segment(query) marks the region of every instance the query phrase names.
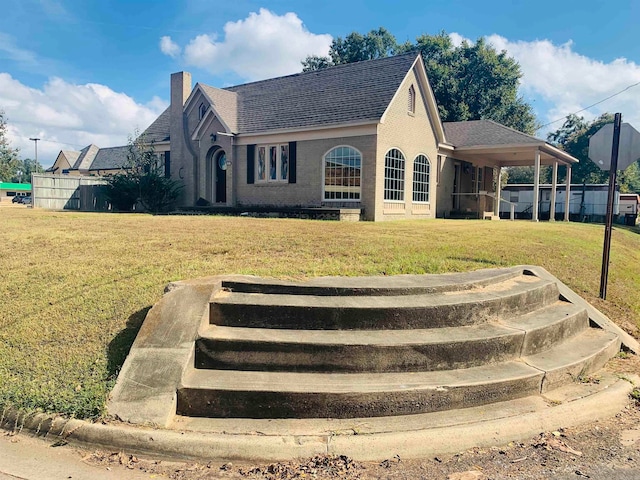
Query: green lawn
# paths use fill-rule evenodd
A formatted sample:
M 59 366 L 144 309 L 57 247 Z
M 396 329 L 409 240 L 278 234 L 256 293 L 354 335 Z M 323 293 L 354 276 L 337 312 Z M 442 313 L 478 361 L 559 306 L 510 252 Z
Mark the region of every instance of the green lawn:
M 238 273 L 285 278 L 301 278 L 325 275 L 389 275 L 405 273 L 437 273 L 522 264 L 542 265 L 626 329 L 635 330 L 640 322 L 640 236 L 637 231 L 618 227 L 614 230 L 607 302 L 598 300 L 603 226 L 586 224 L 436 220 L 381 223 L 352 223 L 201 216 L 160 216 L 51 212 L 21 208 L 4 207 L 0 209 L 2 255 L 0 259 L 0 405 L 56 412 L 83 418 L 99 417 L 104 413 L 105 399 L 146 312 L 161 296 L 165 285 L 170 281 L 227 273 Z

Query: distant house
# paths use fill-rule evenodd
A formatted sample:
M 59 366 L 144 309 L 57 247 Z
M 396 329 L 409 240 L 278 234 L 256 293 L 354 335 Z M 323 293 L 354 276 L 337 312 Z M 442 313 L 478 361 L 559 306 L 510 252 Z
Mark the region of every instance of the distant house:
M 30 183 L 22 183 L 0 182 L 0 202 L 12 201 L 15 196 L 25 196 L 31 194 L 32 187 Z
M 45 172 L 51 174 L 85 175 L 96 176 L 107 175 L 118 172 L 122 167 L 126 166 L 128 149 L 128 146 L 121 146 L 105 148 L 100 148 L 95 145 L 91 144 L 79 151 L 60 151 L 53 165 Z

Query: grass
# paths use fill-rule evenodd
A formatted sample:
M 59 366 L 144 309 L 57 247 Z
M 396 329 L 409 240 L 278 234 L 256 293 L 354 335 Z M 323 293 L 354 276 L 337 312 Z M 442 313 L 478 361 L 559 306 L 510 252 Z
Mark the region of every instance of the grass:
M 640 321 L 640 236 L 635 229 L 614 229 L 607 302 L 598 299 L 603 226 L 586 224 L 436 220 L 380 223 L 354 223 L 199 216 L 155 216 L 57 212 L 5 207 L 0 209 L 2 254 L 0 258 L 0 405 L 59 413 L 82 418 L 97 418 L 104 414 L 105 400 L 146 312 L 161 296 L 165 285 L 170 281 L 227 273 L 237 273 L 298 279 L 326 275 L 388 275 L 408 273 L 438 273 L 523 264 L 542 265 L 619 324 L 636 327 Z

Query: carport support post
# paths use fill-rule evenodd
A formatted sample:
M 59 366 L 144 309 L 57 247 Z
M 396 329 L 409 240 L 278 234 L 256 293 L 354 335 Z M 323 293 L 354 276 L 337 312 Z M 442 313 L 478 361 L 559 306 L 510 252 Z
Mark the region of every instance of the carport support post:
M 533 205 L 532 214 L 532 221 L 537 222 L 539 218 L 539 189 L 540 167 L 540 151 L 536 150 L 535 154 L 534 177 Z
M 552 176 L 552 186 L 550 202 L 550 216 L 549 220 L 553 222 L 555 219 L 555 212 L 556 196 L 557 184 L 558 162 L 554 161 L 553 165 Z
M 501 195 L 502 168 L 499 165 L 497 168 L 497 175 L 495 192 L 494 213 L 495 216 L 499 217 L 500 213 Z
M 566 184 L 565 192 L 566 194 L 565 199 L 564 222 L 568 222 L 570 218 L 570 198 L 571 176 L 572 168 L 570 164 L 567 164 L 566 169 Z

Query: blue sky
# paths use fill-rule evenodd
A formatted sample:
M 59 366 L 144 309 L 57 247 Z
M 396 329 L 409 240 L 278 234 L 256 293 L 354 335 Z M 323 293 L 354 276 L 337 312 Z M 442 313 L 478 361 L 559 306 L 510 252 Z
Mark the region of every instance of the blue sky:
M 499 1 L 480 3 L 476 1 L 410 1 L 394 3 L 378 1 L 268 1 L 236 0 L 229 2 L 196 0 L 178 1 L 4 0 L 0 29 L 0 108 L 7 113 L 12 144 L 21 148 L 23 156 L 31 156 L 34 146 L 27 138 L 36 135 L 43 139 L 39 147 L 42 164 L 51 164 L 60 149 L 77 149 L 91 142 L 105 147 L 124 143 L 136 127 L 144 129 L 169 102 L 169 73 L 181 70 L 191 71 L 195 82 L 223 86 L 295 72 L 306 54 L 326 52 L 332 37 L 385 27 L 401 41 L 415 39 L 419 34 L 446 31 L 457 41 L 485 37 L 499 49 L 505 49 L 521 63 L 524 75 L 521 94 L 534 105 L 539 121 L 544 124 L 598 101 L 640 81 L 640 0 L 622 0 L 613 6 L 601 1 Z M 625 120 L 640 128 L 640 85 L 582 114 L 590 118 L 604 111 L 622 111 Z M 561 121 L 538 133 L 560 127 Z

